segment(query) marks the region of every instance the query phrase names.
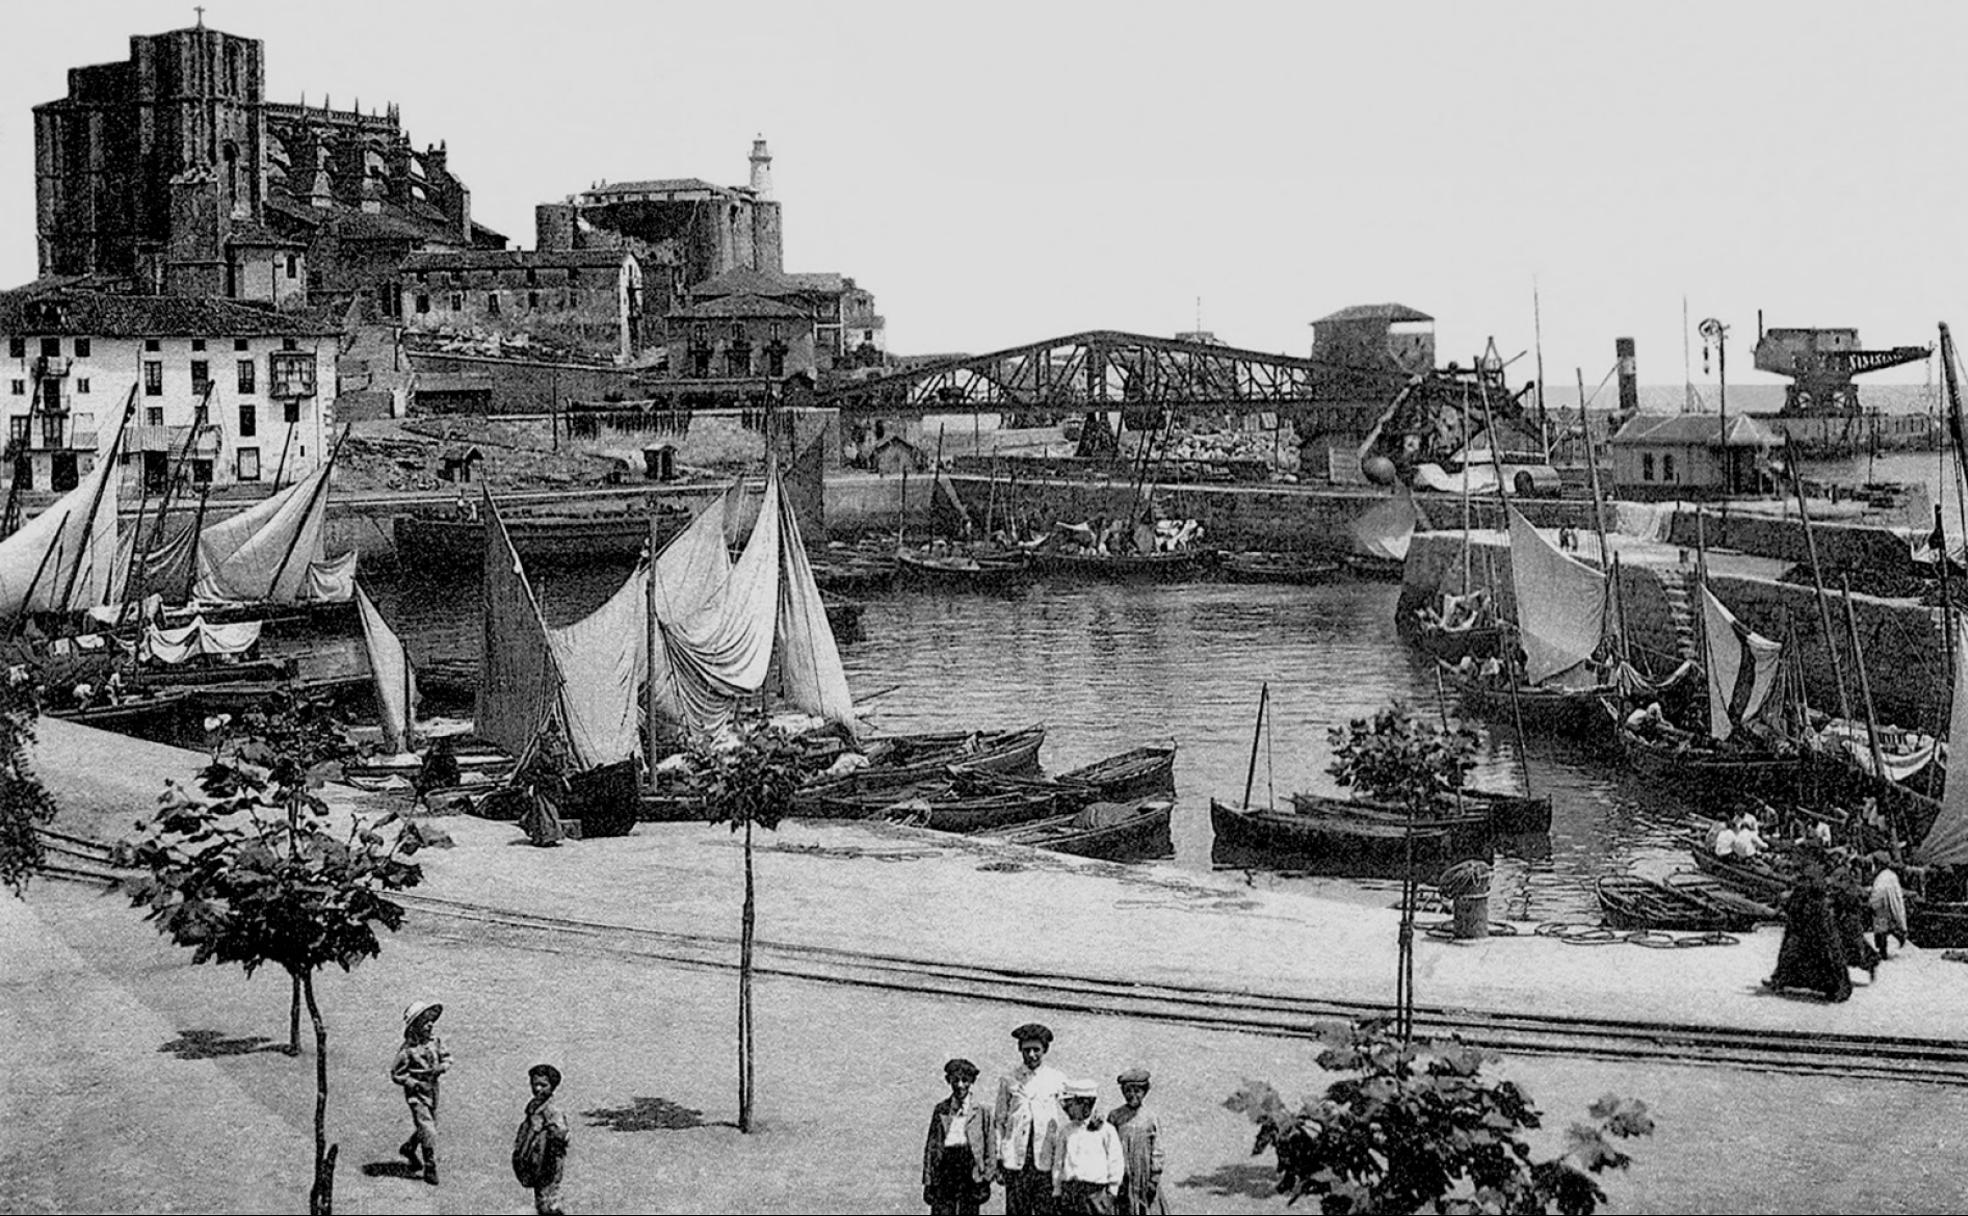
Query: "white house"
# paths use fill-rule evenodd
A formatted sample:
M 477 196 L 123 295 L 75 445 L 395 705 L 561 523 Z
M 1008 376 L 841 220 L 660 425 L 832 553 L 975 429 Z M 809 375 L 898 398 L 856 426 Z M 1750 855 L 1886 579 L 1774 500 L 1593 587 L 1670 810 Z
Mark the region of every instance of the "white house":
M 336 333 L 314 322 L 219 298 L 118 295 L 45 282 L 0 295 L 0 410 L 6 415 L 7 459 L 0 462 L 0 482 L 24 473 L 23 491 L 44 492 L 71 489 L 115 435 L 126 405 L 134 406 L 121 450 L 125 495 L 162 494 L 182 464 L 189 486 L 243 483 L 292 484 L 327 456 L 335 393 Z

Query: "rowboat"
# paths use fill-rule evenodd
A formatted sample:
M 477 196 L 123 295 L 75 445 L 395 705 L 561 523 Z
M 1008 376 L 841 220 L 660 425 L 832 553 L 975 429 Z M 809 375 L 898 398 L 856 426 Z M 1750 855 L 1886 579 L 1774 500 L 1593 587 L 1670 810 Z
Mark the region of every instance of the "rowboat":
M 1698 870 L 1754 899 L 1773 904 L 1779 902 L 1783 894 L 1793 883 L 1793 878 L 1787 869 L 1779 867 L 1767 856 L 1749 858 L 1717 856 L 1705 840 L 1697 840 L 1690 851 Z
M 1491 833 L 1507 835 L 1520 835 L 1550 831 L 1553 804 L 1548 797 L 1508 794 L 1464 787 L 1460 792 L 1461 809 L 1458 814 L 1454 804 L 1445 800 L 1437 817 L 1453 822 L 1465 817 L 1479 819 Z M 1405 809 L 1393 804 L 1364 799 L 1341 799 L 1321 795 L 1300 793 L 1292 795 L 1295 807 L 1303 813 L 1362 814 L 1403 820 L 1408 817 Z
M 1464 706 L 1479 714 L 1507 722 L 1520 715 L 1526 732 L 1560 735 L 1586 741 L 1607 742 L 1612 739 L 1613 723 L 1601 702 L 1621 696 L 1616 685 L 1595 685 L 1580 689 L 1559 688 L 1546 685 L 1518 686 L 1514 696 L 1509 684 L 1490 682 L 1437 660 L 1444 679 L 1456 690 Z
M 794 815 L 824 814 L 818 809 L 821 801 L 829 796 L 859 794 L 948 779 L 951 767 L 960 765 L 967 772 L 1017 773 L 1034 771 L 1046 728 L 1041 724 L 1015 731 L 906 736 L 871 742 L 869 747 L 881 757 L 868 767 L 832 776 L 821 775 L 803 785 L 794 798 Z
M 1212 798 L 1213 857 L 1218 863 L 1272 866 L 1286 864 L 1343 876 L 1392 876 L 1404 872 L 1411 833 L 1415 866 L 1423 873 L 1432 873 L 1471 854 L 1456 847 L 1460 843 L 1448 824 L 1433 819 L 1388 823 L 1336 816 L 1315 816 L 1263 807 L 1237 807 Z
M 1110 581 L 1172 582 L 1202 576 L 1214 566 L 1217 556 L 1216 551 L 1208 549 L 1189 549 L 1149 553 L 1104 554 L 1041 549 L 1030 556 L 1031 569 L 1036 573 L 1059 578 Z
M 993 557 L 976 557 L 962 554 L 932 555 L 903 548 L 896 552 L 897 574 L 904 580 L 921 583 L 982 588 L 1000 588 L 1021 585 L 1027 577 L 1027 558 L 1022 554 Z
M 633 560 L 650 540 L 652 519 L 658 523 L 658 544 L 686 526 L 693 517 L 689 508 L 669 503 L 657 503 L 645 510 L 560 514 L 511 514 L 502 519 L 513 547 L 523 560 L 538 564 Z M 405 516 L 397 519 L 392 530 L 396 548 L 407 564 L 477 564 L 485 560 L 485 522 L 480 519 L 446 519 Z
M 1232 582 L 1310 585 L 1329 581 L 1341 571 L 1342 567 L 1338 561 L 1317 559 L 1305 554 L 1265 552 L 1245 552 L 1223 555 L 1219 567 L 1220 576 Z
M 1096 801 L 1076 812 L 1039 820 L 1017 827 L 991 830 L 981 834 L 1006 843 L 1028 845 L 1074 855 L 1106 859 L 1164 857 L 1174 853 L 1170 830 L 1174 800 L 1170 798 L 1146 798 L 1125 802 Z
M 898 569 L 893 553 L 873 554 L 853 549 L 809 551 L 809 562 L 817 586 L 824 592 L 856 592 L 885 589 L 894 581 Z
M 1124 802 L 1174 792 L 1173 767 L 1176 747 L 1170 744 L 1136 748 L 1056 776 L 1021 776 L 998 773 L 989 775 L 986 784 L 1002 789 L 1017 788 L 1043 788 L 1056 791 L 1064 802 L 1077 807 L 1097 801 Z
M 1700 892 L 1632 874 L 1602 876 L 1596 887 L 1603 916 L 1611 927 L 1622 929 L 1747 932 L 1753 929 L 1760 917 L 1737 903 L 1706 897 Z
M 1690 735 L 1678 742 L 1650 738 L 1618 721 L 1613 735 L 1622 753 L 1639 773 L 1669 781 L 1699 797 L 1733 798 L 1750 789 L 1765 797 L 1789 792 L 1805 767 L 1805 757 L 1800 754 L 1783 755 L 1766 749 L 1712 744 L 1705 736 Z M 1612 721 L 1619 714 L 1610 701 L 1602 707 Z
M 1336 824 L 1354 823 L 1386 826 L 1397 831 L 1403 830 L 1411 817 L 1404 808 L 1394 805 L 1301 792 L 1291 795 L 1292 810 L 1300 816 Z M 1456 852 L 1469 855 L 1487 851 L 1492 828 L 1486 810 L 1445 808 L 1440 814 L 1430 817 L 1428 822 L 1449 834 L 1451 848 Z
M 908 788 L 865 794 L 830 795 L 820 800 L 824 816 L 836 818 L 882 818 L 950 832 L 966 833 L 1023 824 L 1053 816 L 1057 811 L 1056 799 L 1049 792 L 1032 790 L 971 796 L 948 784 L 931 788 Z
M 1418 619 L 1402 626 L 1402 631 L 1420 649 L 1441 661 L 1455 663 L 1467 656 L 1479 660 L 1500 654 L 1504 629 L 1494 625 L 1453 629 Z
M 1341 555 L 1340 560 L 1344 567 L 1357 577 L 1377 581 L 1401 582 L 1405 574 L 1405 560 L 1387 557 L 1353 553 Z

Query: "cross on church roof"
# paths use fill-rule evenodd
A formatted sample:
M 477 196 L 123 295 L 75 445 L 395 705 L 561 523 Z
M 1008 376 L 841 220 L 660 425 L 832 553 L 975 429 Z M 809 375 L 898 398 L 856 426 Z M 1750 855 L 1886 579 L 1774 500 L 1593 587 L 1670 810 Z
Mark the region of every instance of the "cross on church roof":
M 205 10 L 204 6 L 194 6 L 195 12 L 197 16 L 196 24 L 198 29 L 203 29 L 203 14 Z

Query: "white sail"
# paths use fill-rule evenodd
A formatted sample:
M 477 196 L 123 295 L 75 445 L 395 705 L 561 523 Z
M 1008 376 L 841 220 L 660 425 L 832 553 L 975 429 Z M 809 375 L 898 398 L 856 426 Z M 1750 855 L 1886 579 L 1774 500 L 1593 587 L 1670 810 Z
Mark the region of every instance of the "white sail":
M 1947 743 L 1948 770 L 1939 812 L 1926 836 L 1912 853 L 1916 863 L 1932 866 L 1968 864 L 1968 630 L 1957 624 L 1952 710 Z
M 385 740 L 393 753 L 400 753 L 411 749 L 415 726 L 414 718 L 418 697 L 414 669 L 400 640 L 384 619 L 365 591 L 358 584 L 354 591 L 375 686 Z
M 1398 491 L 1394 496 L 1371 507 L 1351 524 L 1354 551 L 1364 555 L 1395 560 L 1405 560 L 1419 518 L 1411 496 L 1406 491 Z
M 547 639 L 560 674 L 559 711 L 574 762 L 581 769 L 597 768 L 631 758 L 641 751 L 637 694 L 646 675 L 647 655 L 645 617 L 648 594 L 648 567 L 639 565 L 613 596 L 591 615 L 566 627 L 547 629 Z
M 334 465 L 330 460 L 293 485 L 228 518 L 205 524 L 198 538 L 194 598 L 209 603 L 268 601 L 285 604 L 324 601 L 345 603 L 353 591 L 351 554 L 328 562 L 324 548 L 329 478 Z
M 1564 554 L 1543 537 L 1513 506 L 1509 508 L 1512 580 L 1521 644 L 1526 656 L 1525 678 L 1534 685 L 1591 657 L 1603 640 L 1605 629 L 1606 575 Z
M 10 620 L 25 612 L 81 612 L 106 602 L 115 581 L 117 551 L 117 492 L 114 484 L 116 453 L 114 446 L 100 456 L 94 469 L 76 487 L 0 543 L 0 616 Z
M 1708 686 L 1711 736 L 1720 741 L 1728 738 L 1742 725 L 1765 711 L 1776 683 L 1782 651 L 1782 645 L 1747 628 L 1705 586 L 1702 591 L 1704 625 L 1708 659 Z

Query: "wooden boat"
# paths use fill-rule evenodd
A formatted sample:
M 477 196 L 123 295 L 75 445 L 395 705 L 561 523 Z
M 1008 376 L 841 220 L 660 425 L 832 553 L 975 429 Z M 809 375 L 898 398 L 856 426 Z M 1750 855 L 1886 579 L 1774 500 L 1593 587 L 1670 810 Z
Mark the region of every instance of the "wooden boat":
M 1511 722 L 1520 713 L 1525 732 L 1558 735 L 1598 742 L 1611 742 L 1614 724 L 1601 703 L 1621 695 L 1614 685 L 1595 685 L 1580 689 L 1557 688 L 1546 685 L 1517 687 L 1514 697 L 1508 684 L 1487 682 L 1437 660 L 1444 678 L 1457 692 L 1463 704 L 1472 711 L 1503 722 Z
M 893 583 L 897 572 L 897 564 L 893 552 L 876 555 L 853 549 L 837 550 L 809 551 L 809 561 L 816 583 L 822 591 L 850 593 L 884 589 Z
M 1773 905 L 1780 903 L 1782 895 L 1792 885 L 1793 879 L 1788 869 L 1780 866 L 1771 859 L 1775 854 L 1767 854 L 1752 858 L 1727 857 L 1717 856 L 1705 840 L 1696 840 L 1690 852 L 1698 871 L 1739 891 L 1751 898 Z
M 1369 580 L 1399 582 L 1405 577 L 1405 560 L 1357 553 L 1349 553 L 1341 556 L 1340 561 L 1345 568 L 1357 577 Z
M 1303 792 L 1291 794 L 1292 809 L 1299 815 L 1315 819 L 1344 823 L 1353 822 L 1388 826 L 1397 829 L 1403 829 L 1410 818 L 1405 809 L 1394 805 Z M 1447 807 L 1427 821 L 1450 834 L 1452 846 L 1458 851 L 1486 851 L 1492 828 L 1487 811 L 1471 809 L 1459 813 L 1452 807 Z
M 1217 555 L 1212 549 L 1189 549 L 1149 553 L 1104 554 L 1041 549 L 1031 554 L 1030 565 L 1035 573 L 1057 578 L 1108 581 L 1174 582 L 1199 577 L 1215 566 Z
M 1390 823 L 1338 816 L 1316 816 L 1262 807 L 1237 807 L 1212 798 L 1213 857 L 1220 863 L 1299 866 L 1325 873 L 1352 876 L 1395 876 L 1406 870 L 1407 838 L 1412 831 L 1414 863 L 1426 875 L 1470 855 L 1449 825 L 1433 819 Z M 1487 847 L 1478 852 L 1487 857 Z
M 832 795 L 821 799 L 824 815 L 839 818 L 884 818 L 950 832 L 965 833 L 1028 823 L 1057 814 L 1056 798 L 1048 791 L 1032 790 L 969 796 L 952 784 L 937 787 L 916 787 L 865 794 Z
M 1268 552 L 1243 552 L 1223 555 L 1218 568 L 1221 577 L 1233 582 L 1310 585 L 1331 581 L 1343 568 L 1338 561 L 1318 559 L 1305 554 Z
M 1418 618 L 1403 626 L 1403 633 L 1420 649 L 1441 661 L 1455 663 L 1466 657 L 1482 660 L 1500 653 L 1504 630 L 1498 625 L 1474 626 L 1463 629 L 1451 629 Z
M 999 557 L 975 557 L 961 554 L 932 555 L 904 548 L 896 552 L 897 574 L 899 578 L 918 583 L 980 588 L 1001 588 L 1021 585 L 1027 577 L 1028 561 L 1022 554 Z
M 1924 949 L 1953 949 L 1968 948 L 1968 902 L 1955 901 L 1943 902 L 1920 899 L 1910 892 L 1906 896 L 1909 940 Z
M 865 793 L 948 779 L 951 765 L 965 763 L 971 772 L 1029 772 L 1036 767 L 1036 757 L 1046 730 L 1042 724 L 1015 731 L 959 733 L 897 737 L 870 742 L 871 751 L 879 747 L 880 758 L 868 767 L 835 776 L 820 775 L 802 786 L 795 798 L 793 814 L 817 815 L 820 801 L 827 796 Z
M 150 741 L 178 746 L 197 747 L 205 743 L 203 719 L 189 689 L 161 688 L 139 692 L 112 705 L 44 710 L 48 716 Z
M 1096 801 L 1125 802 L 1174 792 L 1173 769 L 1176 747 L 1172 744 L 1136 748 L 1056 776 L 1019 776 L 999 773 L 985 774 L 984 785 L 998 789 L 1043 788 L 1055 791 L 1064 803 L 1076 808 Z
M 423 771 L 425 756 L 417 752 L 346 761 L 342 765 L 343 780 L 360 788 L 390 788 L 393 781 L 411 782 Z M 502 779 L 511 774 L 515 766 L 514 758 L 496 747 L 468 744 L 454 752 L 460 774 L 474 774 L 493 779 Z
M 534 564 L 634 560 L 649 542 L 651 513 L 645 511 L 580 514 L 509 515 L 503 519 L 513 546 L 523 560 Z M 394 522 L 394 542 L 404 564 L 473 565 L 485 560 L 485 523 L 478 519 L 438 519 L 404 516 Z M 688 508 L 660 502 L 651 509 L 660 523 L 659 541 L 681 530 L 693 518 Z
M 1552 806 L 1550 798 L 1500 793 L 1465 787 L 1461 792 L 1461 813 L 1456 812 L 1454 804 L 1445 800 L 1435 817 L 1445 822 L 1459 823 L 1465 819 L 1480 822 L 1486 832 L 1505 835 L 1519 835 L 1550 831 Z M 1385 820 L 1404 820 L 1407 816 L 1405 809 L 1393 804 L 1357 798 L 1340 798 L 1298 792 L 1292 796 L 1295 808 L 1305 814 L 1361 814 Z
M 1622 753 L 1639 773 L 1672 782 L 1680 789 L 1701 799 L 1731 799 L 1751 790 L 1764 797 L 1789 793 L 1806 766 L 1803 755 L 1784 755 L 1762 750 L 1712 745 L 1703 737 L 1690 734 L 1684 745 L 1649 738 L 1621 724 L 1615 727 L 1615 737 Z M 1609 705 L 1603 708 L 1610 714 L 1618 714 Z
M 985 772 L 1014 774 L 1033 773 L 1038 770 L 1038 755 L 1047 729 L 1041 724 L 1006 734 L 949 763 L 947 767 L 950 773 L 959 775 Z
M 1754 929 L 1759 917 L 1729 903 L 1704 897 L 1696 891 L 1632 874 L 1602 876 L 1597 885 L 1597 894 L 1605 921 L 1616 929 L 1746 932 Z
M 1174 853 L 1170 830 L 1174 802 L 1173 798 L 1141 798 L 1126 802 L 1096 801 L 1077 811 L 1011 828 L 993 829 L 981 834 L 1006 843 L 1028 845 L 1074 855 L 1107 859 L 1161 857 Z

